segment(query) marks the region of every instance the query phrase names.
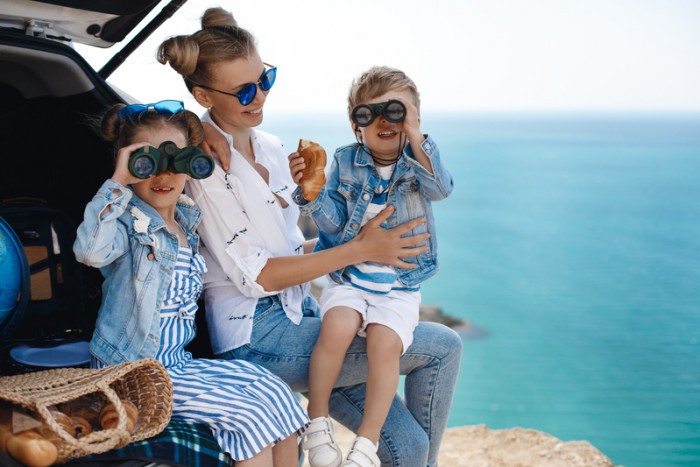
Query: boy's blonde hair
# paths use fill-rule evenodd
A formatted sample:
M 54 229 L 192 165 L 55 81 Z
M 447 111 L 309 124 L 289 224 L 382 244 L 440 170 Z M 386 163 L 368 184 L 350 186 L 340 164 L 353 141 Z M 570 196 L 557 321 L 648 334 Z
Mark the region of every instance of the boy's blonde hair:
M 350 116 L 354 107 L 392 90 L 409 90 L 413 97 L 414 104 L 420 113 L 420 98 L 419 93 L 415 84 L 403 71 L 393 68 L 385 66 L 375 66 L 364 72 L 352 82 L 349 93 L 348 100 L 348 115 Z

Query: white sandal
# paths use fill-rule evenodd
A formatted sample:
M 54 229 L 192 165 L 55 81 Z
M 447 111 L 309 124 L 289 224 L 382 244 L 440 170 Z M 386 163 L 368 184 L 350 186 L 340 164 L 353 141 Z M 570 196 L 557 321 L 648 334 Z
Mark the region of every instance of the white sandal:
M 304 430 L 303 436 L 302 448 L 308 452 L 308 460 L 311 467 L 337 467 L 341 464 L 343 457 L 341 450 L 335 441 L 333 434 L 331 418 L 327 417 L 317 417 L 311 421 L 308 427 Z
M 380 467 L 381 463 L 376 453 L 379 445 L 372 443 L 369 439 L 357 436 L 353 442 L 345 460 L 340 467 Z

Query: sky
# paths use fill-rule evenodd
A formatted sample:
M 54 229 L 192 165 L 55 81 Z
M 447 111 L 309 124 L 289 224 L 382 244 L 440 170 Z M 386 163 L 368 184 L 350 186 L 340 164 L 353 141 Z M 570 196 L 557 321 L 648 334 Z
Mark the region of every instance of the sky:
M 387 65 L 404 70 L 416 83 L 421 94 L 422 110 L 443 111 L 700 111 L 700 0 L 299 0 L 232 0 L 222 1 L 191 0 L 158 29 L 108 80 L 141 102 L 153 102 L 163 99 L 181 99 L 194 110 L 195 105 L 178 74 L 155 60 L 155 50 L 166 37 L 198 31 L 201 14 L 207 7 L 220 6 L 232 11 L 238 23 L 255 35 L 262 60 L 278 67 L 277 81 L 266 102 L 266 111 L 294 112 L 345 111 L 347 92 L 353 78 L 373 65 Z M 77 47 L 97 69 L 122 47 L 118 44 L 108 49 Z

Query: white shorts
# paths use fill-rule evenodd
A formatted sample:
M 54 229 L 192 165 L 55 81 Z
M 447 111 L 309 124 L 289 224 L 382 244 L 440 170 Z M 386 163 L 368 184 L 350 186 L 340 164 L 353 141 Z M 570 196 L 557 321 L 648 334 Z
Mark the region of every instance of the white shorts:
M 393 291 L 386 294 L 378 294 L 367 292 L 349 285 L 342 285 L 331 281 L 324 289 L 320 298 L 321 314 L 322 318 L 329 309 L 340 306 L 348 307 L 357 311 L 362 317 L 362 323 L 357 333 L 358 336 L 366 337 L 365 331 L 368 324 L 372 323 L 381 324 L 395 331 L 401 339 L 403 346 L 402 355 L 413 341 L 413 332 L 419 321 L 419 310 L 421 298 L 421 292 Z

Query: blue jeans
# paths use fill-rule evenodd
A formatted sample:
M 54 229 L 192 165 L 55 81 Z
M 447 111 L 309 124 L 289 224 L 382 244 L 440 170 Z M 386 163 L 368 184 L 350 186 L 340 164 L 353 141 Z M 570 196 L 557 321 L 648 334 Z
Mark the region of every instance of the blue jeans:
M 456 332 L 441 324 L 421 322 L 416 328 L 413 343 L 400 359 L 400 372 L 405 376 L 405 400 L 395 397 L 380 436 L 378 453 L 383 465 L 400 466 L 437 466 L 438 451 L 446 426 L 458 373 L 462 350 L 462 342 Z M 280 377 L 295 391 L 308 392 L 308 370 L 311 354 L 320 331 L 321 319 L 315 316 L 318 306 L 311 296 L 307 297 L 305 315 L 299 325 L 293 324 L 285 315 L 276 296 L 259 300 L 255 313 L 251 343 L 220 355 L 219 358 L 232 359 L 237 358 L 257 363 Z M 330 400 L 330 415 L 342 424 L 355 432 L 361 423 L 364 405 L 365 387 L 368 371 L 365 339 L 356 337 L 348 349 L 341 372 Z

